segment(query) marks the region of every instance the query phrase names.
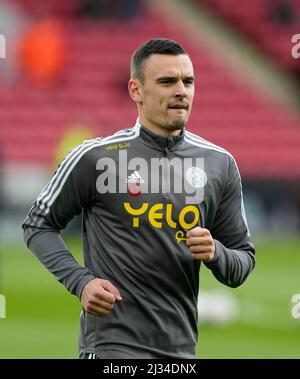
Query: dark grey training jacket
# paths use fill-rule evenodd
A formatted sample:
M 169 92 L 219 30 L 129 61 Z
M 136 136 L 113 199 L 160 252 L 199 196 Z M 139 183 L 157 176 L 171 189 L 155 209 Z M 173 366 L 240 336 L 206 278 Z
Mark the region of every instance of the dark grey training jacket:
M 200 262 L 193 259 L 185 240 L 187 231 L 197 226 L 209 229 L 215 241 L 216 253 L 212 262 L 205 264 L 219 281 L 230 287 L 236 287 L 242 284 L 254 267 L 254 248 L 251 242 L 244 211 L 240 176 L 234 158 L 225 150 L 185 130 L 178 136 L 162 137 L 152 133 L 137 122 L 133 128 L 120 131 L 109 137 L 86 141 L 71 151 L 62 162 L 52 179 L 39 196 L 30 211 L 23 225 L 25 242 L 40 260 L 71 293 L 80 297 L 84 286 L 92 279 L 96 277 L 111 281 L 119 290 L 123 298 L 108 316 L 97 317 L 82 311 L 79 344 L 80 353 L 94 353 L 103 358 L 131 357 L 150 358 L 194 358 L 197 339 L 197 300 Z M 83 211 L 83 248 L 85 267 L 79 265 L 68 250 L 59 233 L 73 217 Z

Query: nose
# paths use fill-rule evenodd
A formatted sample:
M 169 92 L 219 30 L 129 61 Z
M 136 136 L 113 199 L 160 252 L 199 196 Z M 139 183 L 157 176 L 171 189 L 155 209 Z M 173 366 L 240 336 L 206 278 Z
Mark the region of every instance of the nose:
M 187 89 L 182 80 L 180 80 L 176 83 L 175 92 L 175 96 L 178 97 L 186 97 L 187 95 Z

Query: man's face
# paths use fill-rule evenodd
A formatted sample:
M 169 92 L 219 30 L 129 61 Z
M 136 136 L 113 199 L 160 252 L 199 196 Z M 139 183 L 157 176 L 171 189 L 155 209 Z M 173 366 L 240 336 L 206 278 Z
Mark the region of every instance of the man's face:
M 149 125 L 158 128 L 164 132 L 169 133 L 176 130 L 181 130 L 187 122 L 191 111 L 194 94 L 194 73 L 192 63 L 189 57 L 183 54 L 175 56 L 171 55 L 152 54 L 142 65 L 143 80 L 138 82 L 140 101 L 137 101 L 140 115 L 140 120 L 145 126 Z

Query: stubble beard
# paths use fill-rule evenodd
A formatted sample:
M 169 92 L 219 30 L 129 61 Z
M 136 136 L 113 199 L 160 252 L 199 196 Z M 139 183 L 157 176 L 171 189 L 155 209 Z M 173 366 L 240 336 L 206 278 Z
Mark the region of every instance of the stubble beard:
M 173 121 L 168 121 L 165 126 L 165 129 L 169 131 L 183 130 L 187 122 L 187 120 L 171 120 Z

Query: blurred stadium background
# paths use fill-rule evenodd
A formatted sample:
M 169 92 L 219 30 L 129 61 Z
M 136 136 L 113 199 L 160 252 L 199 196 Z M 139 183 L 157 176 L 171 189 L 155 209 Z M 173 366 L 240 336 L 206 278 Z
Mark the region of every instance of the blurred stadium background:
M 201 271 L 201 285 L 203 296 L 201 300 L 198 352 L 198 358 L 300 358 L 300 318 L 292 318 L 292 296 L 300 291 L 300 59 L 293 58 L 291 50 L 297 48 L 291 38 L 300 31 L 300 0 L 155 0 L 151 1 L 133 0 L 12 0 L 0 2 L 0 33 L 6 37 L 6 59 L 0 59 L 0 206 L 1 244 L 0 267 L 0 292 L 6 299 L 6 318 L 0 318 L 0 358 L 76 358 L 80 307 L 78 300 L 68 294 L 39 263 L 22 243 L 21 224 L 30 206 L 49 179 L 58 163 L 73 146 L 85 139 L 105 135 L 134 124 L 136 117 L 136 108 L 126 92 L 131 54 L 139 44 L 153 37 L 165 37 L 177 40 L 188 50 L 194 64 L 196 79 L 196 96 L 189 126 L 190 130 L 227 149 L 236 157 L 241 172 L 248 220 L 257 249 L 257 266 L 251 277 L 239 289 L 228 289 L 217 282 L 204 267 Z M 71 250 L 81 262 L 80 222 L 77 218 L 64 233 Z

